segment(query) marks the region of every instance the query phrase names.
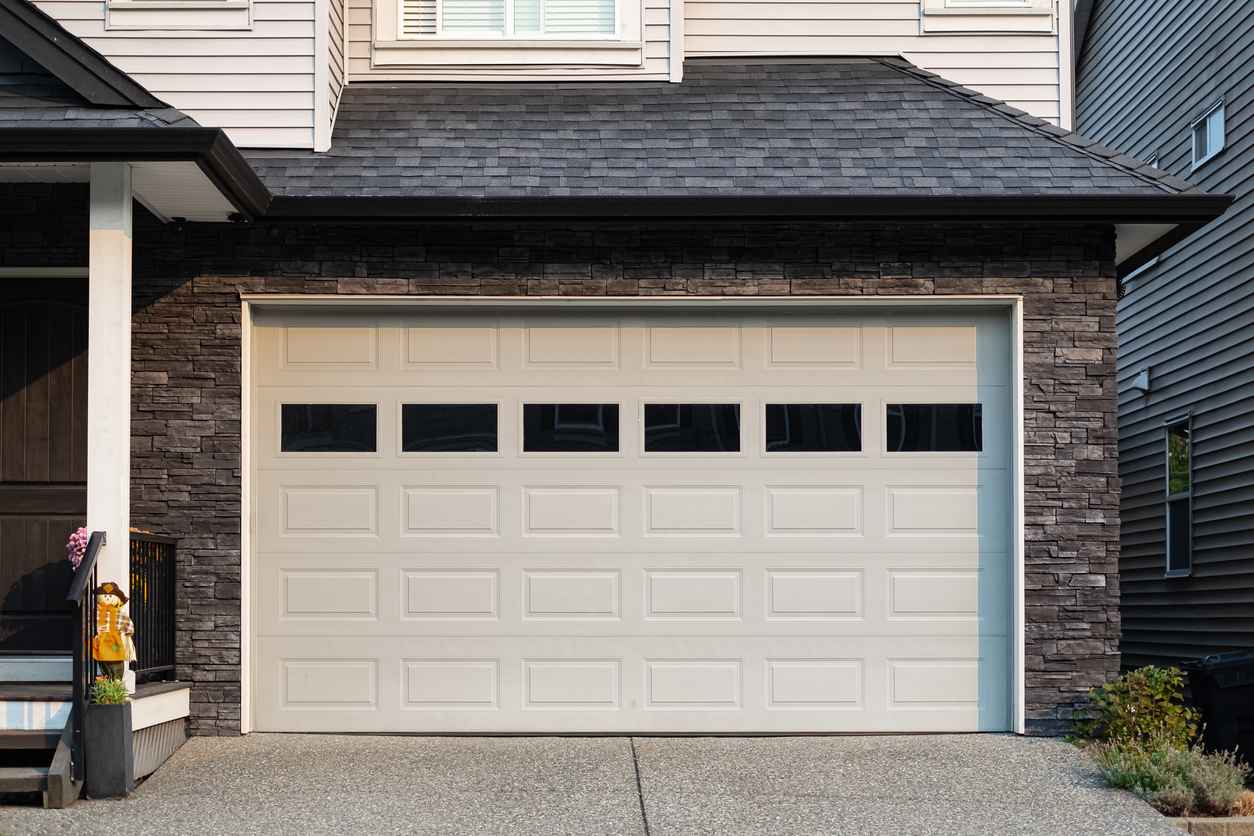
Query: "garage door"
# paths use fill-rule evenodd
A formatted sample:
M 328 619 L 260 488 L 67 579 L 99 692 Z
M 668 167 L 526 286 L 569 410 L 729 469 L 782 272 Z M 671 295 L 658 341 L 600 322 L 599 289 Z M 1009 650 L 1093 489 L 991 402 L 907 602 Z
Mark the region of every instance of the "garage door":
M 747 732 L 993 730 L 1010 728 L 1010 351 L 1005 313 L 952 309 L 710 314 L 649 309 L 613 313 L 540 309 L 406 314 L 259 312 L 253 338 L 253 690 L 255 729 L 282 731 L 579 732 Z

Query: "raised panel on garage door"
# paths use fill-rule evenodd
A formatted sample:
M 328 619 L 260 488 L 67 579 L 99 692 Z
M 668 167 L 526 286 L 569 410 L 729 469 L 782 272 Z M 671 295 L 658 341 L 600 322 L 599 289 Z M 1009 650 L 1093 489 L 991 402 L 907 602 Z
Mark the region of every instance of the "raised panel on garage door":
M 252 513 L 254 728 L 265 731 L 695 733 L 1007 730 L 1010 726 L 1012 559 L 1010 343 L 1005 313 L 967 309 L 809 309 L 804 314 L 565 311 L 521 314 L 260 312 L 253 340 Z M 284 404 L 353 406 L 290 412 L 289 432 L 303 431 L 300 449 L 283 449 Z

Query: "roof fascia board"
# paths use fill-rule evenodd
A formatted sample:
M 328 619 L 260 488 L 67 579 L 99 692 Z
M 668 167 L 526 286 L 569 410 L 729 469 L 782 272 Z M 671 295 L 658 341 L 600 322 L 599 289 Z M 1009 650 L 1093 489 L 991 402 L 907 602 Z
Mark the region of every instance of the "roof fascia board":
M 93 105 L 104 107 L 164 108 L 169 106 L 162 102 L 43 12 L 24 0 L 0 0 L 0 32 L 6 40 Z
M 13 162 L 194 161 L 244 217 L 255 218 L 265 214 L 271 202 L 271 194 L 246 160 L 220 128 L 16 128 L 0 129 L 0 161 Z

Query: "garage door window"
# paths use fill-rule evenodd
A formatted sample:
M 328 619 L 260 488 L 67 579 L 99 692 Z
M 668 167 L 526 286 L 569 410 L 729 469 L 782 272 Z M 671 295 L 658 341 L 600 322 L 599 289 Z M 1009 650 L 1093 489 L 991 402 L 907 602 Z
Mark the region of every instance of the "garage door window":
M 619 448 L 619 404 L 524 404 L 524 452 L 617 452 Z
M 407 452 L 498 452 L 498 405 L 493 404 L 403 404 L 402 409 L 402 451 Z
M 861 404 L 766 404 L 766 452 L 857 452 L 861 450 Z
M 740 404 L 646 404 L 644 408 L 644 439 L 646 452 L 740 452 Z
M 887 451 L 892 452 L 977 452 L 982 450 L 982 409 L 980 404 L 889 404 L 887 408 Z
M 281 452 L 375 452 L 377 441 L 377 410 L 375 404 L 283 404 L 281 408 Z

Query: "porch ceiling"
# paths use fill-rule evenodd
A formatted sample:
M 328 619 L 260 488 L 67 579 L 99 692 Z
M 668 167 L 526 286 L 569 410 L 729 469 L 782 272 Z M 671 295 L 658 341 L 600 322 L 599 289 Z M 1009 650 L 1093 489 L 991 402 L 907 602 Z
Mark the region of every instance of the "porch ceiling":
M 133 189 L 136 200 L 163 221 L 182 219 L 195 222 L 223 222 L 239 211 L 222 193 L 217 186 L 195 161 L 139 161 L 131 163 Z M 0 162 L 0 183 L 88 183 L 90 178 L 90 162 Z

